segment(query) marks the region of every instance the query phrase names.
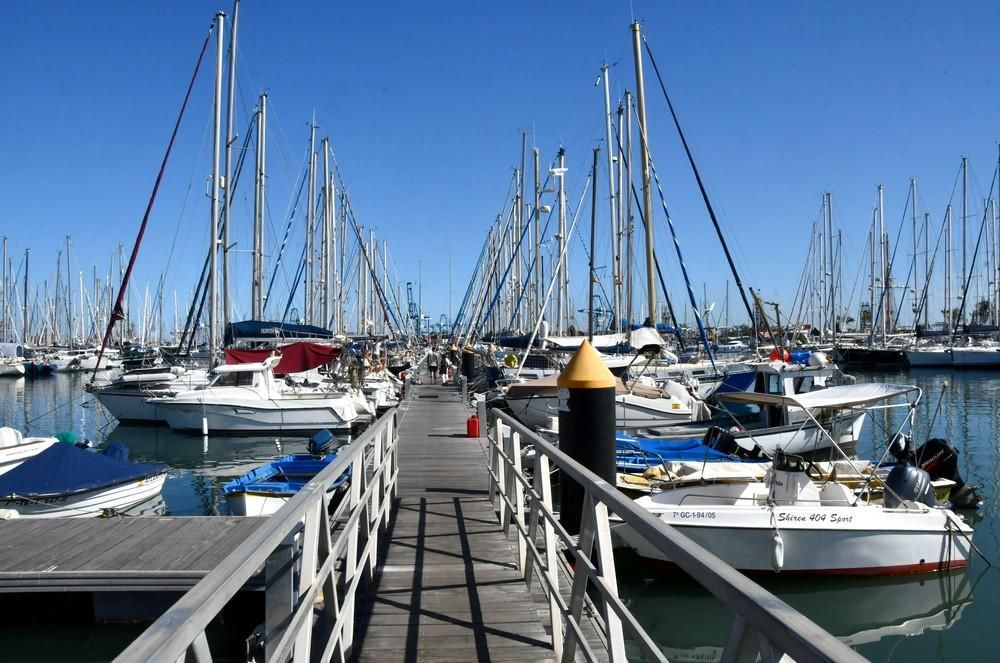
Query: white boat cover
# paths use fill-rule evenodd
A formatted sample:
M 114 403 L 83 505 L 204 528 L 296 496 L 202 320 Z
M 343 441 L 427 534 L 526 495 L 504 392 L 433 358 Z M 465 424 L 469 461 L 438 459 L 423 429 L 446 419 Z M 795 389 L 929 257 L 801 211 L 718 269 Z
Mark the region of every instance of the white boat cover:
M 553 346 L 561 348 L 578 348 L 588 336 L 543 336 L 545 341 Z M 623 343 L 626 339 L 624 334 L 605 334 L 601 335 L 594 335 L 591 345 L 595 347 L 610 347 Z
M 652 327 L 642 327 L 631 332 L 629 340 L 630 345 L 637 350 L 650 346 L 662 347 L 665 343 L 657 330 Z
M 918 387 L 896 384 L 867 383 L 861 384 L 834 386 L 802 394 L 788 396 L 775 394 L 766 394 L 746 392 L 739 392 L 716 394 L 715 398 L 720 401 L 798 407 L 803 409 L 822 408 L 845 408 L 868 405 L 902 395 L 920 391 Z

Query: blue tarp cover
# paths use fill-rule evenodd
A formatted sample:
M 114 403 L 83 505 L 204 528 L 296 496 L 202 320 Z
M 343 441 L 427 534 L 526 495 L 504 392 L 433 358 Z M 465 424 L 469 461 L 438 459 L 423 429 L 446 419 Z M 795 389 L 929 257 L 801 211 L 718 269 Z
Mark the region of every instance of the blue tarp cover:
M 730 461 L 739 459 L 706 446 L 702 441 L 697 439 L 685 440 L 657 439 L 636 438 L 619 433 L 616 437 L 616 448 L 618 455 L 637 452 L 647 454 L 650 460 L 658 463 L 661 459 L 665 461 L 703 460 L 714 461 Z
M 99 489 L 159 474 L 168 469 L 166 465 L 142 464 L 119 460 L 65 443 L 57 443 L 25 461 L 15 468 L 0 476 L 0 496 L 16 495 L 32 498 L 41 498 L 72 494 Z

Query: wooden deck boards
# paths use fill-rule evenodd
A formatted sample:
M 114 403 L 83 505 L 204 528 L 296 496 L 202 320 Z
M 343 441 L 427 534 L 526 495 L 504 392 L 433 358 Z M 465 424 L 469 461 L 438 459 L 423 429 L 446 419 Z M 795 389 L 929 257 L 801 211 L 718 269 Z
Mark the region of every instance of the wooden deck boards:
M 505 537 L 488 496 L 488 480 L 482 443 L 465 437 L 466 419 L 472 412 L 463 405 L 453 387 L 415 386 L 414 396 L 405 404 L 400 424 L 399 499 L 388 533 L 388 553 L 378 569 L 372 590 L 361 607 L 353 654 L 354 661 L 541 661 L 553 658 L 547 612 L 541 611 L 517 570 L 515 543 Z
M 264 521 L 254 518 L 212 517 L 147 517 L 99 519 L 19 519 L 0 521 L 0 592 L 47 591 L 92 591 L 162 589 L 183 590 L 191 587 L 229 553 L 237 542 L 245 538 Z

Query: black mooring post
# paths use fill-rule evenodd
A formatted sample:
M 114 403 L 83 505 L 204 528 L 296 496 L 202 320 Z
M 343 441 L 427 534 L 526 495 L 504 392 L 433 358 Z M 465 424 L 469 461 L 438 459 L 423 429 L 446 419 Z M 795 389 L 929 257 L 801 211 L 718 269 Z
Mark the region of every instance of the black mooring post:
M 616 380 L 586 339 L 558 379 L 559 395 L 559 430 L 560 450 L 613 486 L 616 484 L 615 441 L 615 402 Z M 560 521 L 570 534 L 577 534 L 580 528 L 584 488 L 563 473 L 560 479 Z

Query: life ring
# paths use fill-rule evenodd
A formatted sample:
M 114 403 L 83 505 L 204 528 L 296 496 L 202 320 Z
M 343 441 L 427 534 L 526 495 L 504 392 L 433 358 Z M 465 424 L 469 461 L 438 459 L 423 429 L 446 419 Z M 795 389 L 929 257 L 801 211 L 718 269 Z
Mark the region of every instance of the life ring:
M 778 360 L 786 362 L 790 361 L 790 354 L 787 349 L 781 349 L 779 354 L 779 349 L 775 349 L 770 353 L 769 357 L 771 361 L 778 361 Z
M 513 354 L 509 354 L 505 356 L 503 361 L 504 365 L 509 368 L 517 368 L 519 362 L 517 356 Z

